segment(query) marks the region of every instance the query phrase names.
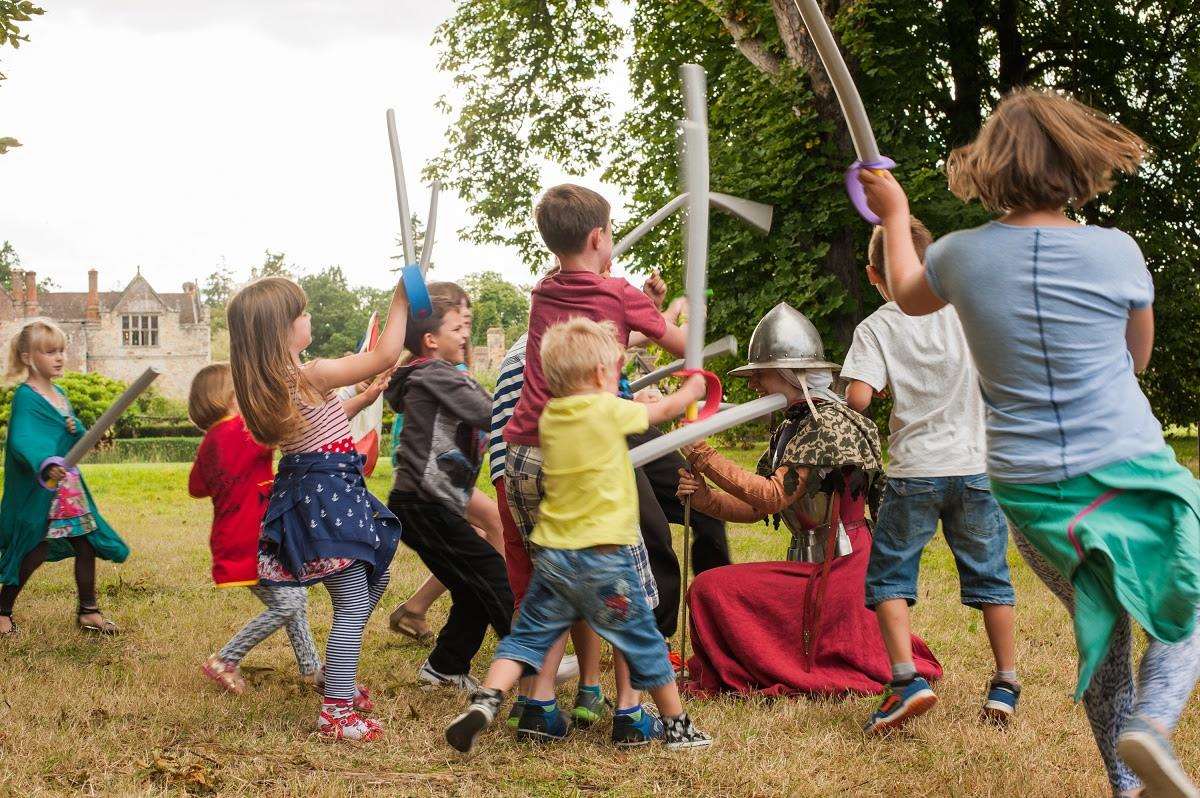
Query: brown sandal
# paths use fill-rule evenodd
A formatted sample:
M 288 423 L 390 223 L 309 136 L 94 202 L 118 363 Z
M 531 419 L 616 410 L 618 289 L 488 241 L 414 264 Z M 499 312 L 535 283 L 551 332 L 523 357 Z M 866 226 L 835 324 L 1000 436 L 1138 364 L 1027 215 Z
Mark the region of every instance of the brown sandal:
M 202 666 L 203 674 L 218 684 L 227 691 L 239 695 L 245 691 L 246 684 L 237 665 L 231 662 L 222 659 L 217 655 L 211 655 Z
M 14 619 L 11 611 L 7 612 L 0 612 L 0 617 L 4 617 L 8 619 L 10 624 L 10 628 L 8 631 L 0 632 L 0 638 L 13 637 L 17 635 L 20 631 L 18 626 Z
M 394 632 L 408 637 L 425 646 L 432 646 L 436 640 L 436 636 L 428 627 L 425 622 L 425 616 L 410 612 L 401 604 L 389 617 L 389 628 Z
M 112 621 L 104 617 L 99 607 L 85 607 L 81 605 L 77 608 L 77 625 L 80 630 L 89 633 L 104 636 L 114 636 L 120 633 L 119 627 Z M 81 619 L 87 615 L 101 615 L 101 623 L 86 623 Z

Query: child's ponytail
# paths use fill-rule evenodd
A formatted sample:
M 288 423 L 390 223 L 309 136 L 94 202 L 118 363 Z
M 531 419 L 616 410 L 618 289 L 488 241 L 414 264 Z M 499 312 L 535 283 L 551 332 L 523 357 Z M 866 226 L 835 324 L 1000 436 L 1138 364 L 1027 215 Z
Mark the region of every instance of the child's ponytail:
M 10 339 L 3 378 L 4 385 L 13 385 L 28 379 L 30 372 L 30 368 L 21 357 L 37 349 L 47 351 L 46 346 L 66 349 L 66 335 L 58 325 L 47 319 L 34 319 L 22 326 Z

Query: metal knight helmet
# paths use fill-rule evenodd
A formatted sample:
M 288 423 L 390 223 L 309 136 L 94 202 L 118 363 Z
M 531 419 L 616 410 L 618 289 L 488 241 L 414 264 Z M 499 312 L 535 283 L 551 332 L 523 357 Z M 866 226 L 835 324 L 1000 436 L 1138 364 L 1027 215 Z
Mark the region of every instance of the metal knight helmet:
M 750 338 L 748 350 L 748 363 L 729 372 L 730 375 L 744 375 L 759 369 L 840 369 L 839 365 L 826 360 L 821 336 L 814 325 L 800 312 L 785 302 L 781 302 L 765 315 L 757 325 Z

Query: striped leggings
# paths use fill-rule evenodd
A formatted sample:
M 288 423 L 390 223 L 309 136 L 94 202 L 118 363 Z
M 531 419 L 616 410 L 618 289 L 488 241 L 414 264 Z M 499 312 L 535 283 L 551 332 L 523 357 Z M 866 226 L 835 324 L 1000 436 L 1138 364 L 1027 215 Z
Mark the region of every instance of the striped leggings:
M 311 676 L 319 670 L 321 665 L 307 618 L 307 589 L 302 587 L 268 586 L 257 585 L 249 587 L 250 592 L 266 606 L 265 610 L 246 624 L 225 646 L 219 653 L 220 658 L 237 664 L 256 646 L 283 626 L 286 630 L 302 676 Z
M 1151 639 L 1140 662 L 1136 690 L 1131 663 L 1131 626 L 1129 616 L 1124 616 L 1114 630 L 1112 642 L 1105 658 L 1097 668 L 1082 700 L 1114 793 L 1136 789 L 1141 782 L 1117 755 L 1118 737 L 1126 720 L 1135 715 L 1141 715 L 1160 724 L 1169 731 L 1174 729 L 1200 675 L 1200 617 L 1191 636 L 1175 644 L 1167 644 Z M 1074 613 L 1074 592 L 1070 581 L 1051 566 L 1017 529 L 1009 525 L 1014 542 L 1031 569 L 1062 602 L 1070 613 Z
M 378 574 L 375 583 L 368 583 L 367 565 L 359 560 L 346 569 L 323 579 L 323 583 L 331 597 L 333 616 L 326 652 L 324 696 L 328 699 L 350 700 L 354 697 L 364 629 L 370 615 L 385 591 L 389 580 L 389 573 L 385 570 Z

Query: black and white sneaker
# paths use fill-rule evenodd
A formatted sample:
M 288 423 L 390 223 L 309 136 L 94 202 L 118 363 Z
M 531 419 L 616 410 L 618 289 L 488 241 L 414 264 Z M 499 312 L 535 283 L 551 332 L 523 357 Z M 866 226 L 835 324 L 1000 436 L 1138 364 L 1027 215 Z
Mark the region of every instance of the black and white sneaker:
M 669 718 L 663 718 L 665 729 L 665 744 L 667 749 L 672 750 L 709 747 L 712 743 L 712 738 L 697 728 L 685 711 L 682 715 Z
M 481 683 L 468 673 L 462 674 L 442 674 L 431 667 L 427 659 L 419 670 L 417 676 L 418 686 L 425 691 L 443 688 L 450 688 L 460 690 L 469 694 L 481 689 Z
M 450 746 L 464 754 L 471 753 L 479 735 L 496 717 L 503 702 L 503 695 L 500 691 L 481 687 L 472 693 L 467 710 L 454 719 L 445 731 L 445 739 Z

